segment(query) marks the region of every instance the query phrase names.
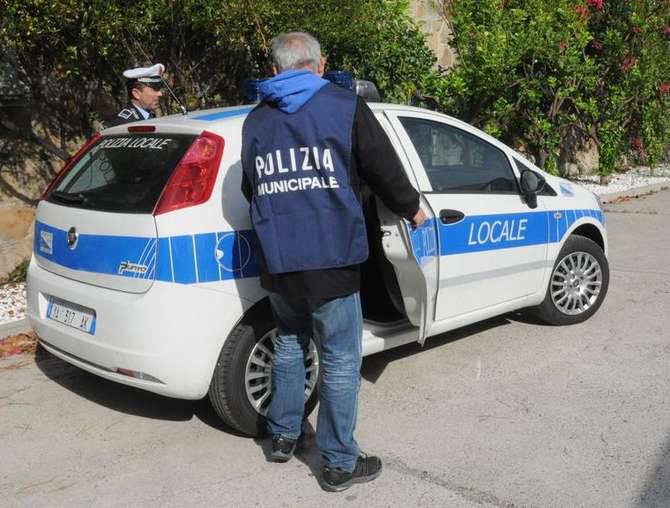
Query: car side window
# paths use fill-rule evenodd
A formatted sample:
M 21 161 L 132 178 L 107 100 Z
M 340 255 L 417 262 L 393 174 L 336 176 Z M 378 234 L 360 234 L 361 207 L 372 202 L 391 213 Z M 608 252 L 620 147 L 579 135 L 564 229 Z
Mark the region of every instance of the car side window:
M 516 180 L 506 154 L 501 150 L 476 136 L 455 127 L 429 120 L 409 117 L 400 117 L 399 119 L 418 153 L 434 192 L 443 193 L 476 193 L 503 194 L 518 193 Z

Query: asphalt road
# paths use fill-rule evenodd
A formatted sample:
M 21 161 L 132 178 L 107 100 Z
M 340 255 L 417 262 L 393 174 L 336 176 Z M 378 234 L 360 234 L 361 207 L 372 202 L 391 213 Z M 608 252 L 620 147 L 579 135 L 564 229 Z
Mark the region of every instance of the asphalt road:
M 108 382 L 78 370 L 45 353 L 0 361 L 0 506 L 352 506 L 451 506 L 600 506 L 605 507 L 670 506 L 670 281 L 669 252 L 670 190 L 607 207 L 610 239 L 611 284 L 608 298 L 596 316 L 582 325 L 560 328 L 539 326 L 512 314 L 432 339 L 425 349 L 412 345 L 365 359 L 357 438 L 365 450 L 383 456 L 385 470 L 379 480 L 336 494 L 322 492 L 314 478 L 320 469 L 318 456 L 309 445 L 292 462 L 283 465 L 266 462 L 267 444 L 231 434 L 220 426 L 208 405 L 163 398 Z

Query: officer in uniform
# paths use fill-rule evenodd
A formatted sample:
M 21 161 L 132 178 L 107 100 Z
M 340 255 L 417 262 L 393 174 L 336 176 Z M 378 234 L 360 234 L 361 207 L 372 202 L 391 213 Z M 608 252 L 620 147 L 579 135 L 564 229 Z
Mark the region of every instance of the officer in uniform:
M 314 333 L 320 341 L 320 404 L 315 441 L 324 460 L 322 487 L 330 491 L 342 491 L 353 484 L 374 480 L 382 471 L 381 459 L 361 453 L 354 437 L 361 366 L 362 320 L 359 265 L 368 258 L 368 243 L 360 193 L 363 180 L 391 211 L 419 227 L 427 218 L 419 204 L 419 194 L 410 183 L 386 135 L 370 109 L 360 97 L 321 78 L 325 64 L 318 41 L 307 33 L 295 32 L 278 36 L 271 42 L 275 76 L 260 85 L 261 102 L 246 118 L 242 134 L 242 191 L 250 202 L 251 220 L 260 245 L 261 285 L 267 290 L 276 325 L 271 381 L 272 397 L 267 417 L 272 437 L 271 461 L 284 462 L 290 460 L 302 433 L 305 375 L 304 354 Z
M 162 64 L 156 64 L 152 66 L 125 70 L 123 74 L 127 81 L 127 87 L 129 98 L 129 103 L 127 107 L 123 109 L 115 116 L 109 119 L 106 123 L 107 127 L 115 126 L 131 122 L 153 118 L 155 117 L 154 111 L 159 107 L 159 101 L 163 94 L 162 90 L 163 84 L 161 76 L 165 68 Z

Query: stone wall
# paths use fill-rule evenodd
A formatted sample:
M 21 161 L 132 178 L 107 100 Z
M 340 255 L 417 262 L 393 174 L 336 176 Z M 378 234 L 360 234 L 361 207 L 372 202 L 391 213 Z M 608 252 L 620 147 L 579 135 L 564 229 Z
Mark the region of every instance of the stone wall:
M 438 65 L 445 69 L 453 66 L 456 62 L 456 54 L 453 49 L 449 46 L 449 40 L 452 33 L 449 24 L 444 15 L 444 0 L 410 0 L 410 14 L 424 31 L 426 32 L 428 45 L 437 57 Z
M 4 206 L 0 203 L 0 282 L 3 282 L 7 277 L 24 259 L 28 259 L 31 255 L 32 247 L 34 226 L 33 225 L 35 210 L 32 208 L 21 206 Z

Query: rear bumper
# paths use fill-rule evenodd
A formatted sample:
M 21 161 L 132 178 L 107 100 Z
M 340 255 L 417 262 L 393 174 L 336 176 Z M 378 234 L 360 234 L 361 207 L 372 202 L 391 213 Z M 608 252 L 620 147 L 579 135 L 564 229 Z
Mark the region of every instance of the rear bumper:
M 41 268 L 33 261 L 28 269 L 27 288 L 27 311 L 28 317 L 43 346 L 54 355 L 78 367 L 107 379 L 167 396 L 185 399 L 199 399 L 206 395 L 217 359 L 223 343 L 249 304 L 238 296 L 202 287 L 156 282 L 150 290 L 143 294 L 134 294 L 98 287 L 68 279 Z M 96 313 L 95 334 L 90 334 L 45 317 L 50 296 L 93 309 Z M 119 373 L 118 369 L 142 373 L 142 379 Z

